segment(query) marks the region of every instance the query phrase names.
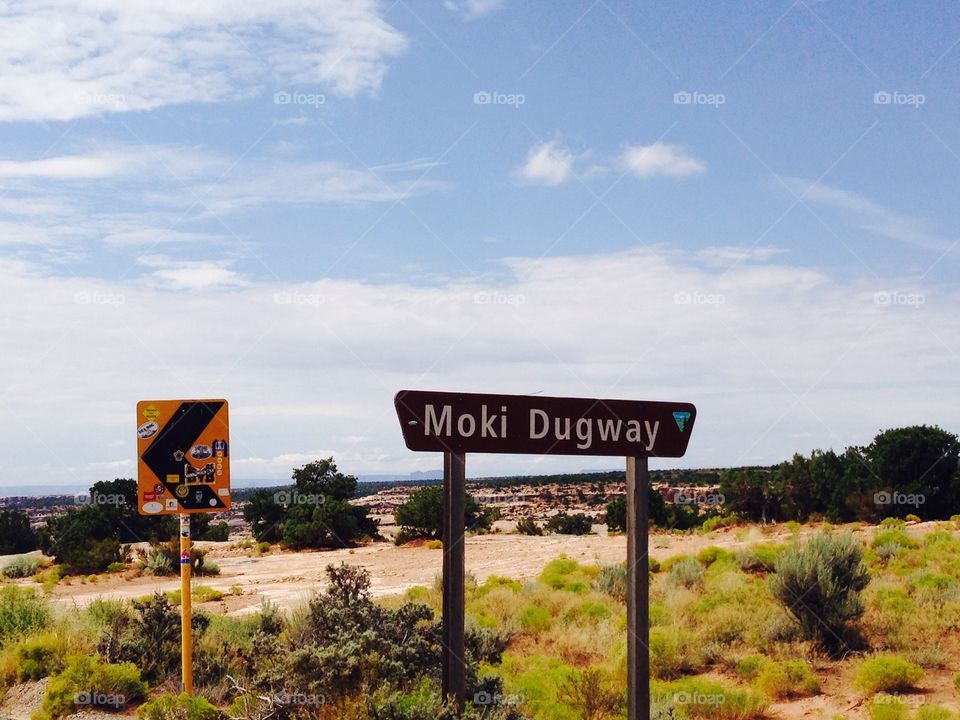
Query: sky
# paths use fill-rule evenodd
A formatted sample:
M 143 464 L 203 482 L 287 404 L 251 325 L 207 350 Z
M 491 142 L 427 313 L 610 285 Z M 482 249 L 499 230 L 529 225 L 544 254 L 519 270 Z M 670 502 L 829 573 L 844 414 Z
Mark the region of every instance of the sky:
M 136 474 L 137 400 L 225 397 L 230 403 L 233 476 L 242 479 L 287 479 L 293 467 L 332 454 L 343 471 L 363 475 L 437 469 L 442 458 L 405 450 L 391 401 L 401 388 L 693 402 L 699 417 L 685 458 L 653 461 L 653 467 L 715 467 L 777 463 L 798 452 L 865 444 L 881 429 L 924 422 L 960 432 L 960 257 L 956 192 L 960 171 L 960 18 L 951 2 L 789 0 L 647 3 L 607 0 L 542 4 L 502 0 L 294 0 L 157 4 L 143 0 L 7 0 L 0 8 L 0 486 L 83 484 Z M 622 459 L 477 455 L 466 460 L 470 476 L 618 468 Z

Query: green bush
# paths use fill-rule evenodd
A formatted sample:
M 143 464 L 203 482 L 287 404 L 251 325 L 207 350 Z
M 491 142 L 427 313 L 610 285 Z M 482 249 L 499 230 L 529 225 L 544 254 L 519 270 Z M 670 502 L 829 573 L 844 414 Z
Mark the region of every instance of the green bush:
M 812 672 L 808 664 L 802 660 L 789 660 L 787 661 L 765 663 L 759 670 L 755 682 L 757 689 L 778 700 L 810 696 L 820 694 L 820 683 L 818 679 Z
M 166 693 L 141 705 L 137 710 L 137 720 L 217 720 L 220 716 L 219 710 L 204 698 L 185 694 L 177 695 Z
M 923 704 L 918 710 L 915 720 L 953 720 L 954 715 L 949 709 L 942 706 L 927 704 Z
M 25 634 L 41 630 L 49 623 L 50 615 L 46 601 L 35 593 L 33 589 L 10 586 L 0 588 L 0 649 L 9 641 Z
M 868 713 L 871 720 L 907 720 L 908 716 L 908 709 L 907 705 L 901 697 L 882 693 L 873 697 L 867 707 Z
M 597 590 L 610 596 L 622 602 L 625 601 L 627 585 L 627 570 L 625 562 L 620 564 L 608 565 L 602 566 L 595 580 L 595 586 Z
M 527 516 L 518 521 L 516 528 L 516 532 L 519 534 L 531 536 L 541 536 L 544 534 L 542 528 L 536 523 L 532 517 Z
M 736 674 L 745 679 L 752 679 L 757 675 L 763 665 L 770 661 L 765 656 L 759 655 L 751 655 L 740 659 L 735 667 Z
M 891 655 L 879 655 L 864 660 L 858 672 L 854 683 L 855 687 L 868 694 L 880 692 L 897 692 L 911 689 L 924 675 L 923 669 L 919 666 L 899 657 Z
M 529 632 L 543 632 L 550 628 L 552 624 L 552 617 L 548 611 L 538 606 L 530 605 L 520 613 L 519 621 L 522 629 Z
M 654 704 L 662 704 L 676 709 L 678 716 L 699 720 L 748 720 L 762 717 L 767 706 L 765 699 L 758 693 L 748 690 L 737 690 L 716 682 L 697 678 L 685 678 L 676 681 L 665 683 L 653 683 L 651 687 L 651 698 Z
M 30 557 L 22 556 L 12 560 L 3 567 L 2 572 L 5 577 L 13 579 L 31 577 L 35 574 L 39 568 L 40 564 L 38 560 Z
M 869 582 L 870 576 L 862 561 L 863 548 L 851 534 L 836 535 L 822 531 L 805 545 L 797 545 L 786 550 L 777 561 L 774 575 L 769 579 L 770 588 L 774 596 L 799 623 L 805 636 L 833 655 L 838 655 L 854 641 L 851 623 L 865 612 L 859 595 Z
M 412 493 L 408 501 L 395 509 L 395 522 L 402 530 L 396 537 L 405 541 L 421 538 L 432 539 L 442 539 L 443 521 L 443 488 L 439 484 L 419 489 Z M 492 509 L 482 507 L 473 495 L 467 493 L 465 501 L 464 522 L 466 530 L 490 530 L 493 520 Z
M 140 670 L 132 663 L 110 664 L 95 656 L 76 656 L 68 659 L 64 671 L 51 679 L 42 703 L 42 709 L 47 717 L 56 718 L 90 706 L 117 710 L 144 699 L 148 690 L 147 684 L 140 678 Z
M 875 534 L 871 542 L 871 547 L 875 549 L 882 545 L 897 545 L 903 548 L 914 549 L 918 547 L 918 542 L 908 535 L 901 529 L 895 527 L 883 530 Z
M 556 534 L 575 535 L 585 535 L 591 533 L 594 521 L 593 518 L 583 513 L 568 514 L 564 512 L 560 512 L 550 518 L 546 524 L 545 528 L 547 532 Z
M 63 642 L 58 635 L 49 632 L 22 641 L 16 648 L 14 654 L 17 670 L 17 677 L 19 681 L 39 680 L 62 671 L 66 662 Z
M 716 546 L 709 546 L 704 548 L 697 554 L 696 559 L 705 566 L 708 567 L 718 561 L 731 561 L 736 558 L 736 554 Z
M 703 532 L 708 533 L 722 527 L 726 527 L 735 524 L 738 520 L 736 515 L 719 515 L 706 519 L 702 524 L 702 528 Z
M 671 585 L 680 586 L 690 589 L 703 586 L 704 580 L 704 572 L 703 567 L 697 560 L 690 558 L 681 561 L 672 566 L 667 576 L 667 580 Z
M 904 518 L 906 522 L 910 522 L 917 523 L 921 522 L 921 518 L 915 514 L 907 514 Z
M 574 560 L 563 555 L 547 564 L 538 579 L 541 583 L 555 589 L 579 593 L 585 592 L 589 589 L 592 579 L 590 574 Z

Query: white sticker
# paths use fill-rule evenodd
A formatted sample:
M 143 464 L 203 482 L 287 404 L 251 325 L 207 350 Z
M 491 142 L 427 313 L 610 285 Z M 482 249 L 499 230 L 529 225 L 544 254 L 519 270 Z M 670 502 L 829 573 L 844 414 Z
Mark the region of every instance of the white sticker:
M 154 436 L 159 431 L 159 425 L 153 421 L 148 421 L 139 427 L 137 431 L 138 437 L 141 439 L 148 439 Z
M 144 513 L 151 514 L 156 514 L 162 511 L 164 506 L 159 502 L 151 501 L 143 504 L 142 509 Z

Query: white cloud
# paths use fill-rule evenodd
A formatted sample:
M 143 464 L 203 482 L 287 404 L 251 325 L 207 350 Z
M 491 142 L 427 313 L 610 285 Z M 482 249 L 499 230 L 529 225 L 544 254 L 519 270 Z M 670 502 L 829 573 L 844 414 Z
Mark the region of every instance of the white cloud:
M 150 268 L 155 268 L 150 275 L 155 285 L 172 290 L 196 290 L 220 287 L 239 286 L 246 285 L 247 281 L 239 274 L 229 269 L 230 261 L 194 261 L 174 260 L 162 255 L 145 255 L 137 259 L 138 264 Z
M 457 13 L 466 21 L 474 20 L 489 13 L 503 5 L 503 0 L 445 0 L 444 5 L 447 9 Z
M 859 227 L 891 239 L 924 249 L 945 252 L 955 246 L 956 240 L 942 237 L 929 230 L 927 223 L 922 219 L 897 213 L 878 203 L 858 193 L 798 178 L 784 177 L 780 179 L 798 196 L 806 202 L 811 202 L 847 212 L 859 219 Z
M 135 158 L 128 154 L 115 152 L 60 156 L 30 161 L 14 161 L 8 160 L 0 161 L 0 179 L 15 179 L 86 180 L 107 178 L 126 173 L 133 169 Z
M 631 145 L 625 148 L 620 158 L 620 163 L 624 169 L 641 178 L 660 176 L 677 177 L 682 177 L 701 173 L 705 171 L 705 166 L 702 161 L 687 153 L 681 146 L 669 144 L 658 141 L 650 145 L 644 146 Z
M 404 450 L 392 405 L 393 394 L 402 387 L 694 401 L 701 414 L 688 456 L 668 466 L 707 466 L 780 461 L 796 451 L 866 442 L 882 427 L 925 422 L 960 429 L 960 408 L 943 401 L 943 389 L 955 381 L 955 355 L 960 349 L 957 287 L 915 286 L 893 277 L 874 283 L 833 279 L 817 268 L 797 267 L 754 256 L 751 262 L 717 271 L 695 256 L 637 250 L 619 253 L 507 261 L 499 279 L 456 277 L 425 287 L 385 278 L 374 282 L 324 279 L 292 285 L 246 280 L 227 262 L 179 262 L 168 257 L 149 257 L 125 282 L 47 275 L 23 263 L 0 262 L 0 306 L 17 309 L 15 318 L 4 324 L 4 346 L 17 349 L 0 355 L 0 373 L 7 389 L 0 405 L 0 451 L 7 460 L 7 482 L 87 482 L 104 478 L 104 463 L 121 462 L 135 453 L 131 407 L 147 397 L 226 397 L 231 400 L 233 444 L 244 478 L 269 473 L 281 479 L 313 452 L 335 453 L 347 472 L 404 472 L 436 468 L 437 458 Z M 603 461 L 477 455 L 471 474 L 614 466 Z M 921 307 L 875 302 L 874 294 L 895 288 L 925 295 Z
M 573 176 L 572 167 L 575 157 L 573 153 L 561 145 L 559 141 L 554 141 L 536 145 L 529 150 L 525 163 L 516 170 L 516 174 L 525 181 L 552 186 L 559 185 Z
M 23 11 L 8 5 L 0 5 L 0 120 L 65 120 L 114 112 L 148 110 L 172 104 L 229 100 L 261 92 L 265 85 L 310 84 L 347 97 L 378 91 L 391 59 L 403 52 L 408 41 L 380 17 L 381 5 L 375 0 L 279 0 L 267 3 L 240 3 L 229 0 L 209 0 L 197 3 L 157 3 L 144 0 L 39 0 Z

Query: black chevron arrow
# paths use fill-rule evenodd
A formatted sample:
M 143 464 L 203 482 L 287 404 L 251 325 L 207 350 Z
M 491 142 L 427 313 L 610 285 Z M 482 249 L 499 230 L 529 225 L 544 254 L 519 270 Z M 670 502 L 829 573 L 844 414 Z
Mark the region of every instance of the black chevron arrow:
M 184 499 L 175 495 L 176 484 L 167 482 L 167 475 L 174 475 L 180 478 L 180 484 L 186 480 L 183 476 L 185 462 L 175 460 L 174 453 L 178 450 L 187 453 L 223 406 L 224 402 L 184 402 L 142 455 L 144 462 L 167 489 L 171 497 L 175 497 L 183 508 L 188 509 L 203 508 L 212 510 L 225 508 L 225 504 L 215 493 L 210 484 L 191 484 L 189 493 Z

